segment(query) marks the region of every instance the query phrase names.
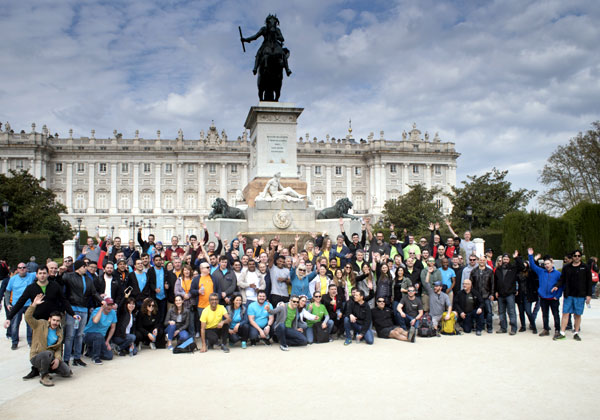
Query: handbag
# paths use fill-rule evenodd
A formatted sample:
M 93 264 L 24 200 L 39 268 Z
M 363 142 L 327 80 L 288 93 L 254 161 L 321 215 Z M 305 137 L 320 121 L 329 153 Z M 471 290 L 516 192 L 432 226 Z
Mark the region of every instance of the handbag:
M 319 322 L 313 325 L 314 342 L 319 343 L 325 343 L 329 342 L 330 338 L 330 337 L 329 333 L 327 329 L 323 329 L 321 323 Z

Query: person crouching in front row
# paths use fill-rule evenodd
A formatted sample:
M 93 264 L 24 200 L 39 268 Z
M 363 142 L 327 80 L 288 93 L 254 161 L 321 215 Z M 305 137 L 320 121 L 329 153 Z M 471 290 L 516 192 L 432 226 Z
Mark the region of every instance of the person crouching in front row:
M 36 307 L 44 302 L 44 295 L 40 293 L 34 299 L 32 303 L 25 313 L 25 320 L 32 329 L 32 344 L 30 352 L 30 361 L 33 367 L 39 370 L 41 376 L 40 383 L 45 386 L 54 386 L 49 373 L 57 373 L 63 377 L 68 377 L 72 376 L 72 372 L 67 364 L 61 360 L 61 356 L 63 336 L 63 331 L 61 325 L 61 321 L 62 315 L 58 312 L 52 312 L 47 320 L 38 320 L 33 317 Z

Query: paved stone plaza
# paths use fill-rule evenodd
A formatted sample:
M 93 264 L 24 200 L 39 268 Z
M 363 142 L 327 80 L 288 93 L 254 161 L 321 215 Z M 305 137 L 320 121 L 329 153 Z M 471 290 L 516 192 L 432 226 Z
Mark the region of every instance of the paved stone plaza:
M 586 308 L 582 326 L 582 342 L 575 342 L 568 333 L 568 340 L 554 343 L 550 337 L 541 338 L 528 332 L 513 337 L 506 335 L 465 336 L 418 339 L 414 345 L 387 340 L 377 340 L 373 346 L 355 343 L 347 347 L 340 341 L 281 352 L 277 346 L 242 349 L 235 347 L 228 355 L 216 350 L 206 353 L 174 355 L 164 350 L 144 350 L 133 358 L 121 357 L 101 365 L 75 369 L 72 379 L 56 378 L 54 388 L 45 388 L 34 380 L 26 382 L 20 378 L 29 371 L 28 347 L 21 345 L 17 351 L 11 351 L 9 343 L 3 337 L 0 349 L 0 418 L 10 420 L 38 418 L 63 419 L 80 417 L 122 419 L 206 418 L 209 412 L 221 418 L 267 419 L 282 416 L 287 419 L 344 418 L 367 418 L 376 412 L 381 419 L 403 418 L 486 419 L 597 419 L 595 403 L 600 382 L 600 368 L 597 362 L 600 339 L 600 302 L 594 299 L 591 310 Z

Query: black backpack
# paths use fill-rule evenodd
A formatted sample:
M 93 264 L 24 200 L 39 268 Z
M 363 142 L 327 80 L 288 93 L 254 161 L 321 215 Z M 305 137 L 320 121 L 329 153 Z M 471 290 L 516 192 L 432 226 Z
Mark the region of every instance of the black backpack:
M 175 354 L 184 353 L 193 353 L 196 349 L 197 351 L 197 346 L 195 342 L 193 337 L 191 337 L 179 344 L 173 349 L 173 353 Z
M 437 335 L 432 320 L 431 316 L 425 313 L 420 322 L 419 326 L 417 330 L 417 335 L 420 337 L 434 337 Z

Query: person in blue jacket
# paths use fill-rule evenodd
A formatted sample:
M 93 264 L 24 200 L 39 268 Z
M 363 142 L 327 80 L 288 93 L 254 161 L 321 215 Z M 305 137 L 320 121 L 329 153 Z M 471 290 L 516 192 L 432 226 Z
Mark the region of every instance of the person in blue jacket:
M 291 294 L 298 295 L 298 296 L 305 295 L 310 299 L 311 295 L 309 287 L 310 282 L 316 277 L 317 273 L 318 272 L 314 271 L 307 273 L 307 266 L 303 263 L 299 263 L 297 267 L 293 267 L 290 269 L 291 289 Z
M 562 288 L 552 291 L 555 285 L 560 278 L 561 273 L 554 268 L 552 259 L 548 258 L 544 259 L 544 268 L 539 267 L 537 263 L 539 255 L 534 258 L 534 252 L 533 248 L 528 248 L 528 256 L 530 267 L 537 273 L 539 280 L 538 294 L 540 298 L 540 303 L 542 311 L 543 327 L 543 331 L 538 335 L 543 336 L 549 336 L 550 327 L 549 326 L 549 309 L 554 317 L 555 336 L 560 333 L 559 300 L 562 294 Z

